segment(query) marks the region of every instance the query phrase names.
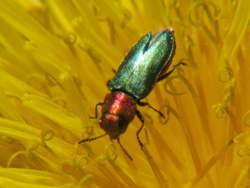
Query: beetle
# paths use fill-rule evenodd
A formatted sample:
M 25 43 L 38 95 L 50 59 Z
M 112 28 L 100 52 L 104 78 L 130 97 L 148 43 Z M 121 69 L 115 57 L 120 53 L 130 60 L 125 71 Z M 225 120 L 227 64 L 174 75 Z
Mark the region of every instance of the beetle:
M 83 139 L 79 143 L 95 140 L 104 136 L 108 135 L 113 141 L 115 138 L 123 150 L 131 160 L 132 158 L 123 147 L 120 142 L 119 137 L 121 134 L 125 132 L 130 122 L 137 116 L 141 122 L 141 126 L 136 133 L 137 140 L 141 148 L 143 148 L 143 144 L 139 136 L 144 126 L 144 119 L 141 113 L 137 108 L 137 105 L 142 106 L 147 106 L 157 112 L 160 116 L 164 117 L 163 114 L 148 103 L 140 101 L 150 93 L 156 83 L 167 77 L 173 72 L 175 67 L 171 71 L 166 72 L 170 66 L 175 53 L 176 44 L 175 43 L 174 31 L 170 28 L 163 31 L 153 36 L 150 32 L 143 36 L 132 48 L 124 59 L 114 77 L 106 83 L 111 93 L 106 94 L 104 101 L 96 104 L 95 111 L 95 116 L 90 118 L 98 119 L 98 107 L 102 108 L 101 112 L 102 114 L 99 120 L 100 127 L 105 131 L 105 134 L 92 138 Z

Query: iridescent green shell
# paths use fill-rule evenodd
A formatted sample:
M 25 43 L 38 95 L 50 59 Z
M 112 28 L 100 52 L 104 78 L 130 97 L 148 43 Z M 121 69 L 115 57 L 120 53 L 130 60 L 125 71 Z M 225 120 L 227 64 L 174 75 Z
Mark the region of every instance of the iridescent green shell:
M 143 98 L 147 96 L 152 89 L 159 75 L 168 68 L 174 55 L 175 49 L 175 41 L 174 34 L 172 30 L 167 30 L 157 34 L 154 38 L 151 33 L 148 33 L 140 39 L 130 51 L 120 66 L 116 74 L 113 79 L 108 82 L 108 86 L 111 91 L 122 91 L 128 94 L 138 101 Z

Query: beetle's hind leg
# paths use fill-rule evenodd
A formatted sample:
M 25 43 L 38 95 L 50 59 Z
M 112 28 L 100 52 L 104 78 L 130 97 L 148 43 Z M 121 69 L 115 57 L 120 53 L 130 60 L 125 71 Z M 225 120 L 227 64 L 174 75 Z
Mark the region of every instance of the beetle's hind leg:
M 145 147 L 144 146 L 139 136 L 144 126 L 144 119 L 140 111 L 137 110 L 136 113 L 137 116 L 141 122 L 142 123 L 139 129 L 137 130 L 136 134 L 137 140 L 141 148 Z
M 175 64 L 171 70 L 164 74 L 160 74 L 160 75 L 157 80 L 157 82 L 158 82 L 166 78 L 175 71 L 175 69 L 181 65 L 186 65 L 186 63 L 182 62 L 177 63 L 176 66 Z
M 91 116 L 88 118 L 93 119 L 97 119 L 98 115 L 98 106 L 101 106 L 105 103 L 102 102 L 100 102 L 96 104 L 95 109 L 95 116 Z
M 137 104 L 140 106 L 147 106 L 156 112 L 163 118 L 165 118 L 164 114 L 152 106 L 148 103 L 147 102 L 143 102 L 139 101 Z

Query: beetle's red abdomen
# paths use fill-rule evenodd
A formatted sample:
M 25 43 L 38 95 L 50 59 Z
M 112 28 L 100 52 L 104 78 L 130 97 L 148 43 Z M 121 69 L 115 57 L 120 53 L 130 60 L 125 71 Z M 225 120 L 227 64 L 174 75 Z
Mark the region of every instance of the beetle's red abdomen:
M 116 138 L 121 134 L 126 131 L 128 124 L 134 117 L 136 113 L 136 104 L 134 100 L 130 96 L 123 92 L 113 92 L 108 94 L 107 94 L 104 100 L 104 103 L 102 107 L 102 116 L 100 120 L 100 125 L 102 129 L 109 134 L 112 139 Z

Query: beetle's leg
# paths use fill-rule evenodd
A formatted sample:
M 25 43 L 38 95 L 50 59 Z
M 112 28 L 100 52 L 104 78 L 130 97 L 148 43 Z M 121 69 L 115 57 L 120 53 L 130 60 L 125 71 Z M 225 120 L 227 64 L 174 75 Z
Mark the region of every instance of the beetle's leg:
M 137 139 L 138 142 L 141 148 L 145 147 L 144 146 L 141 140 L 140 139 L 139 135 L 142 130 L 144 126 L 144 119 L 140 111 L 137 110 L 136 113 L 137 117 L 138 117 L 142 124 L 139 129 L 138 129 L 136 133 Z
M 131 156 L 123 146 L 120 142 L 120 140 L 118 136 L 117 141 L 120 146 L 122 150 L 127 156 L 130 160 L 134 160 L 133 159 Z
M 115 74 L 118 72 L 113 68 L 112 67 L 112 72 Z
M 148 103 L 147 102 L 143 102 L 139 101 L 137 104 L 141 106 L 147 106 L 156 112 L 163 118 L 165 118 L 165 115 L 164 117 L 163 113 L 156 109 Z
M 110 81 L 109 79 L 106 83 L 106 86 L 109 87 L 109 83 Z
M 112 67 L 112 72 L 115 74 L 118 72 L 113 68 Z M 109 87 L 109 82 L 112 80 L 108 80 L 106 84 L 107 87 Z
M 112 72 L 115 74 L 118 72 L 113 68 L 112 67 Z M 106 84 L 107 88 L 108 87 L 110 80 L 108 80 Z
M 98 115 L 98 106 L 101 106 L 105 103 L 100 102 L 96 104 L 95 109 L 95 116 L 91 116 L 88 118 L 93 119 L 97 119 Z
M 186 65 L 186 63 L 182 62 L 181 62 L 177 63 L 177 64 L 173 66 L 172 70 L 168 71 L 167 73 L 163 74 L 158 77 L 157 82 L 158 82 L 166 78 L 172 73 L 173 73 L 173 70 L 174 72 L 176 68 L 181 65 Z

